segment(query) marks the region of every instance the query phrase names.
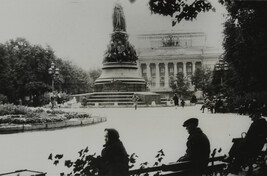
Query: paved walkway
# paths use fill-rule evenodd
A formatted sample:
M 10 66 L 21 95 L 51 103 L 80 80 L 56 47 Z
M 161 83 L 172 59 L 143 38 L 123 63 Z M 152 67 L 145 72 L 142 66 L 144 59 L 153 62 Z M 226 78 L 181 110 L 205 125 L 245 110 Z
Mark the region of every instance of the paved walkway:
M 90 152 L 100 154 L 104 140 L 104 128 L 116 128 L 119 132 L 122 140 L 129 154 L 135 153 L 139 156 L 137 161 L 136 168 L 140 163 L 148 161 L 151 167 L 156 160 L 155 157 L 160 148 L 164 150 L 166 157 L 161 161 L 164 163 L 174 162 L 185 153 L 186 145 L 185 145 L 188 135 L 186 130 L 182 125 L 185 120 L 192 117 L 199 118 L 199 125 L 209 138 L 211 143 L 211 149 L 218 148 L 222 148 L 221 154 L 227 154 L 232 143 L 232 138 L 241 136 L 241 132 L 246 131 L 251 123 L 250 119 L 246 116 L 242 116 L 235 114 L 212 114 L 208 112 L 201 113 L 199 104 L 195 106 L 188 106 L 184 108 L 165 107 L 147 108 L 139 108 L 135 111 L 134 108 L 79 108 L 63 109 L 61 110 L 72 111 L 87 112 L 93 115 L 107 116 L 107 122 L 102 123 L 90 126 L 61 129 L 53 131 L 43 131 L 29 132 L 7 135 L 0 135 L 1 147 L 0 154 L 1 158 L 0 162 L 1 172 L 8 172 L 21 169 L 29 169 L 47 172 L 48 176 L 57 175 L 64 170 L 63 163 L 55 166 L 47 159 L 50 153 L 64 153 L 64 159 L 78 158 L 78 151 L 88 146 Z

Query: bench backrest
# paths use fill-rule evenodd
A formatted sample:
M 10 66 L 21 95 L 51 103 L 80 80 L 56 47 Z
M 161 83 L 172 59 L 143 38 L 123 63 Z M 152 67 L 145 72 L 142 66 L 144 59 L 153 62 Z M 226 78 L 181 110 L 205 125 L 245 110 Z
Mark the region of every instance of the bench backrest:
M 171 176 L 172 175 L 185 175 L 189 173 L 190 172 L 190 168 L 192 168 L 192 162 L 188 161 L 183 161 L 185 162 L 170 163 L 170 164 L 153 167 L 143 168 L 132 170 L 129 171 L 129 175 L 135 176 L 133 175 L 139 175 L 144 173 L 157 172 L 161 172 L 161 175 Z M 217 156 L 219 157 L 214 157 L 209 159 L 209 163 L 205 171 L 205 173 L 211 173 L 218 172 L 222 172 L 225 167 L 226 167 L 226 163 L 222 162 L 222 160 L 226 157 L 224 156 Z

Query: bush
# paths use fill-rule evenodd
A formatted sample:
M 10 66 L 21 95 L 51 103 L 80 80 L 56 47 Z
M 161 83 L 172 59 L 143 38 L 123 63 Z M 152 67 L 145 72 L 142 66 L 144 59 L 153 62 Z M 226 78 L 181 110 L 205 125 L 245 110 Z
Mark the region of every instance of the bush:
M 7 103 L 7 96 L 3 95 L 4 94 L 0 94 L 0 104 L 4 104 Z
M 14 114 L 12 115 L 22 114 L 26 114 L 30 111 L 32 110 L 28 110 L 25 106 L 19 106 L 12 104 L 3 104 L 5 105 L 0 105 L 0 116 Z
M 74 112 L 76 113 L 69 113 L 64 116 L 68 119 L 81 118 L 89 118 L 93 117 L 89 114 L 81 114 Z
M 19 124 L 32 124 L 41 123 L 56 122 L 60 122 L 68 119 L 79 118 L 89 118 L 93 117 L 89 114 L 72 112 L 65 112 L 61 110 L 55 110 L 51 111 L 49 110 L 45 112 L 45 110 L 40 108 L 33 110 L 26 108 L 28 107 L 17 105 L 10 104 L 6 104 L 4 105 L 0 105 L 0 117 L 0 124 L 6 123 Z

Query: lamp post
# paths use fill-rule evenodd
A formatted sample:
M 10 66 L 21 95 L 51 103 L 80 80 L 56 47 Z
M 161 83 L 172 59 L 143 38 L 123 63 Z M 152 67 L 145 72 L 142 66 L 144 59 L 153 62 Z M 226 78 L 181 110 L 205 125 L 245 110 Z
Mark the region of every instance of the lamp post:
M 52 74 L 52 92 L 54 92 L 54 81 L 57 75 L 59 75 L 59 69 L 56 67 L 54 61 L 53 63 L 52 61 L 51 66 L 48 70 L 48 72 L 51 76 Z
M 223 81 L 223 75 L 224 71 L 225 71 L 229 69 L 229 65 L 228 64 L 225 60 L 221 59 L 219 59 L 219 61 L 215 66 L 216 71 L 220 71 L 221 72 L 220 79 L 220 83 L 222 87 Z

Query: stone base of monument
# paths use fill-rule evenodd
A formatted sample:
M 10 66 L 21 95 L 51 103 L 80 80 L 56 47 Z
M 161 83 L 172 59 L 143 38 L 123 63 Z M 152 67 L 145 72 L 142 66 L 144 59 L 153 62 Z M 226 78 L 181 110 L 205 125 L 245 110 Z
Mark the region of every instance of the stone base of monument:
M 108 62 L 110 63 L 105 63 L 103 64 L 101 76 L 95 81 L 94 90 L 94 92 L 142 92 L 146 91 L 146 83 L 144 79 L 139 75 L 138 70 L 137 64 L 133 62 Z
M 122 107 L 133 106 L 133 102 L 132 100 L 133 94 L 135 94 L 139 97 L 138 104 L 138 105 L 143 106 L 159 105 L 161 104 L 160 99 L 160 95 L 156 93 L 148 92 L 93 92 L 95 93 L 82 94 L 72 95 L 77 98 L 78 103 L 80 100 L 81 102 L 83 97 L 86 97 L 87 101 L 87 106 L 96 107 L 118 107 L 118 106 Z

